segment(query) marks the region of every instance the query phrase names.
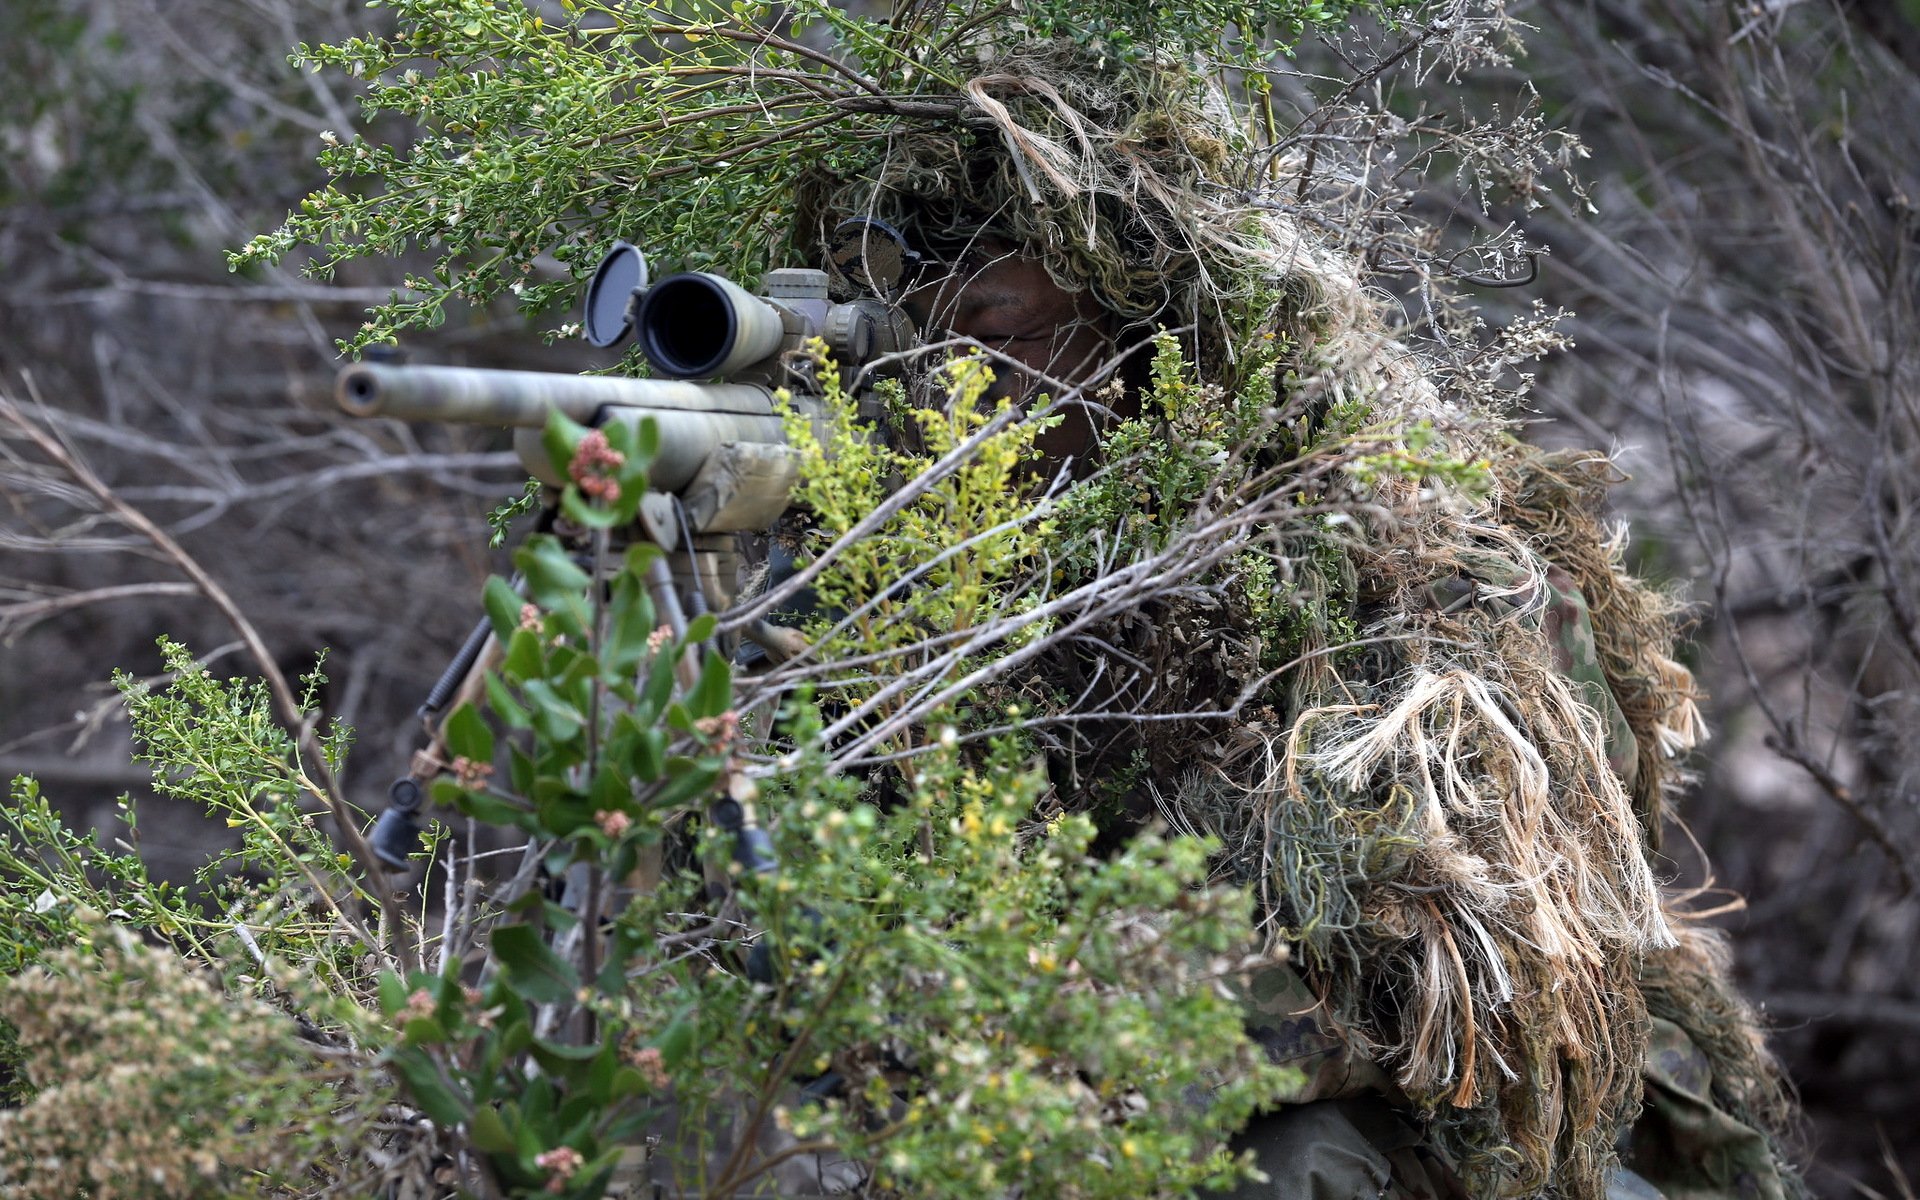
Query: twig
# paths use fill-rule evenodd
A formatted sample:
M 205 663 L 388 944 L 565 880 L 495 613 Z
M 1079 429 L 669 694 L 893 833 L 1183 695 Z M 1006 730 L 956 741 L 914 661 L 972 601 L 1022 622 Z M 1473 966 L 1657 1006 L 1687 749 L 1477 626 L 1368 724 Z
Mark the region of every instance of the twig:
M 0 606 L 0 641 L 10 642 L 33 625 L 62 613 L 96 604 L 137 597 L 199 594 L 195 585 L 172 582 L 153 582 L 108 586 Z
M 1904 997 L 1872 994 L 1788 991 L 1764 994 L 1761 998 L 1763 1010 L 1774 1017 L 1819 1023 L 1830 1022 L 1871 1025 L 1920 1035 L 1920 1001 Z

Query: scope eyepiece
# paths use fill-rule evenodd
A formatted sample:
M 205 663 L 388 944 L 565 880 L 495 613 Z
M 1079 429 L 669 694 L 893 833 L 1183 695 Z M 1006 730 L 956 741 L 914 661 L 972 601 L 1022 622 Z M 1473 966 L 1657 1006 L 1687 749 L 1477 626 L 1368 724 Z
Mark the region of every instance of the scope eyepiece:
M 779 310 L 725 278 L 710 273 L 690 272 L 665 278 L 645 292 L 635 323 L 643 353 L 658 373 L 669 378 L 690 379 L 721 377 L 771 356 L 779 349 L 785 330 Z

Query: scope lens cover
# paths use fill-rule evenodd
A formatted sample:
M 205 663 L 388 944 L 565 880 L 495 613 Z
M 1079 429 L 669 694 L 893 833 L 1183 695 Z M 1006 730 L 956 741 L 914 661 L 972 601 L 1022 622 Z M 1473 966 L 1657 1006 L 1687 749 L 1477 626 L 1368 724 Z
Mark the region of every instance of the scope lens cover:
M 643 255 L 634 245 L 617 240 L 596 269 L 587 289 L 583 327 L 584 336 L 594 346 L 604 348 L 616 344 L 630 332 L 632 325 L 630 307 L 634 293 L 648 285 L 648 269 Z
M 828 249 L 827 269 L 835 285 L 836 298 L 846 300 L 870 296 L 890 302 L 896 300 L 922 264 L 922 255 L 910 248 L 906 236 L 887 222 L 871 217 L 857 217 L 841 221 L 833 230 Z

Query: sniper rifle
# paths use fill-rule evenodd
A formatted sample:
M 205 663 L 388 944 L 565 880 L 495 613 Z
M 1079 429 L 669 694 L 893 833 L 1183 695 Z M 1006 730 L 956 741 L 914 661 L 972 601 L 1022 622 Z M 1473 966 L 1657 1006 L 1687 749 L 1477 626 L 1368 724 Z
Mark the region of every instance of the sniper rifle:
M 514 427 L 516 453 L 533 476 L 559 487 L 540 435 L 554 411 L 588 427 L 653 422 L 659 441 L 633 531 L 665 551 L 649 568 L 648 586 L 657 610 L 677 636 L 686 633 L 688 614 L 731 606 L 724 565 L 733 561 L 732 533 L 770 528 L 785 510 L 798 470 L 775 399 L 784 391 L 793 410 L 816 420 L 822 411 L 813 370 L 816 338 L 850 377 L 865 377 L 915 343 L 912 323 L 889 298 L 832 299 L 836 281 L 884 298 L 897 294 L 899 279 L 869 264 L 902 261 L 904 241 L 881 222 L 856 221 L 837 230 L 833 271 L 779 268 L 764 276 L 758 296 L 718 274 L 688 271 L 650 284 L 645 259 L 636 247 L 617 241 L 589 283 L 583 332 L 590 343 L 605 349 L 634 334 L 655 378 L 639 379 L 364 362 L 345 367 L 337 379 L 336 400 L 350 415 Z M 388 868 L 404 870 L 420 842 L 419 816 L 430 780 L 450 769 L 439 715 L 480 694 L 500 651 L 489 621 L 482 619 L 418 710 L 430 739 L 389 791 L 388 804 L 370 836 L 374 852 Z M 763 872 L 773 865 L 765 835 L 732 800 L 722 800 L 711 817 L 735 837 L 735 855 L 745 869 Z M 762 620 L 744 631 L 778 661 L 799 651 L 798 633 Z M 871 395 L 855 392 L 864 416 L 875 417 Z

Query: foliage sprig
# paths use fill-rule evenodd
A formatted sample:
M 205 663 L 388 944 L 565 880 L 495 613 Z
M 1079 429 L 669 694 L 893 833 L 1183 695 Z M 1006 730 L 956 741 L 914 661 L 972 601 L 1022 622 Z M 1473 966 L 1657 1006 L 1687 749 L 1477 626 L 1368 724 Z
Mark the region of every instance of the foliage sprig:
M 1256 73 L 1304 30 L 1344 20 L 1351 0 L 1214 0 L 1174 6 L 1128 0 L 1070 5 L 1044 0 L 1008 5 L 975 0 L 909 0 L 879 19 L 821 0 L 775 6 L 747 0 L 640 7 L 582 0 L 535 12 L 518 0 L 386 0 L 392 32 L 297 49 L 290 61 L 306 70 L 337 70 L 364 82 L 363 129 L 323 132 L 319 160 L 331 177 L 274 231 L 254 238 L 230 257 L 235 269 L 279 261 L 299 247 L 311 248 L 306 272 L 322 279 L 353 258 L 431 251 L 432 267 L 410 275 L 346 345 L 354 351 L 408 328 L 439 325 L 453 307 L 510 295 L 530 314 L 573 301 L 579 281 L 615 236 L 634 241 L 663 263 L 750 278 L 793 259 L 794 185 L 806 169 L 850 179 L 866 173 L 901 122 L 978 123 L 965 97 L 966 76 L 1012 48 L 1053 38 L 1075 42 L 1108 64 L 1121 88 L 1133 63 L 1203 59 L 1209 71 Z

